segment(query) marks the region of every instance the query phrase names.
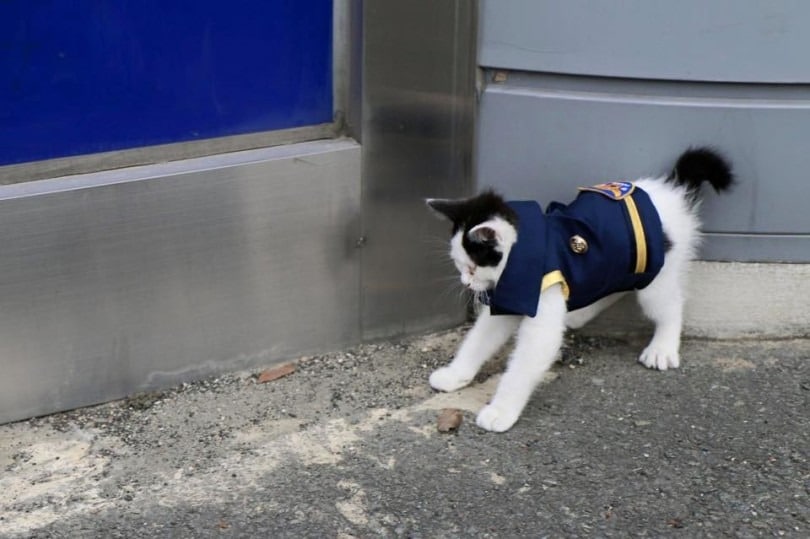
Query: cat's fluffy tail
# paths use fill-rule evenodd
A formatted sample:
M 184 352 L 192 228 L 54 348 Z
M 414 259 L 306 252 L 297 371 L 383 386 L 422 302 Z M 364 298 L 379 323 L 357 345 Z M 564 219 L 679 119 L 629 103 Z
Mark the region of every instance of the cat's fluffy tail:
M 685 186 L 689 197 L 693 202 L 697 200 L 700 188 L 704 182 L 708 182 L 718 193 L 729 190 L 734 183 L 734 175 L 727 159 L 716 150 L 708 147 L 700 147 L 698 148 L 690 148 L 681 155 L 668 179 L 676 184 Z

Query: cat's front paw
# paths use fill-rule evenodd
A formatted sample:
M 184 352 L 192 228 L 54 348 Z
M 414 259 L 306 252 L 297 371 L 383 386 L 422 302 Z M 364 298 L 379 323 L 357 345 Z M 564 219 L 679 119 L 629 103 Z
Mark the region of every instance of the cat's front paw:
M 664 370 L 678 368 L 680 363 L 679 356 L 677 351 L 656 346 L 651 344 L 642 352 L 639 358 L 639 362 L 651 369 Z
M 430 376 L 429 381 L 431 387 L 439 391 L 450 392 L 460 389 L 466 386 L 472 381 L 472 377 L 463 376 L 450 367 L 442 367 L 433 372 Z
M 476 424 L 483 429 L 493 432 L 504 432 L 511 428 L 519 418 L 520 412 L 508 411 L 490 404 L 481 409 L 476 418 Z

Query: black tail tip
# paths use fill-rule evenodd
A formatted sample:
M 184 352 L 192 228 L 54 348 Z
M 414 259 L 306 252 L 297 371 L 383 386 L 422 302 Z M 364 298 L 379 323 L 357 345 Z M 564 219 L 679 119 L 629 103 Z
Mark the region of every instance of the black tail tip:
M 718 192 L 726 191 L 731 188 L 735 181 L 730 162 L 716 149 L 709 147 L 688 148 L 678 159 L 673 172 L 673 179 L 677 184 L 685 185 L 691 190 L 697 190 L 703 182 L 707 182 Z

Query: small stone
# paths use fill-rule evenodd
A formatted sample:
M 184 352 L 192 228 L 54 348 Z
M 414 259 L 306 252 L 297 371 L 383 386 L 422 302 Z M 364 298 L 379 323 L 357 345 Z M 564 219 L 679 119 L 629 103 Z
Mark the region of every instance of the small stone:
M 439 432 L 452 432 L 458 429 L 462 421 L 463 417 L 461 410 L 453 408 L 446 408 L 441 410 L 437 418 L 437 428 Z
M 266 369 L 259 374 L 258 379 L 258 383 L 265 383 L 276 380 L 293 373 L 295 370 L 295 365 L 291 363 L 286 363 L 272 368 Z

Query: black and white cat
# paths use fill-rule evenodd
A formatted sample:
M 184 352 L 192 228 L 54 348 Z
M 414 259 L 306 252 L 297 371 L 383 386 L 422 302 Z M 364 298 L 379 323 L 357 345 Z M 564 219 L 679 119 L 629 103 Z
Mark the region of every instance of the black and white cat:
M 474 325 L 465 337 L 451 364 L 432 372 L 430 386 L 441 391 L 454 391 L 469 384 L 483 364 L 516 332 L 516 345 L 493 399 L 478 413 L 476 423 L 487 431 L 504 432 L 515 424 L 535 388 L 558 355 L 566 328 L 580 328 L 629 290 L 637 290 L 637 298 L 645 314 L 655 323 L 654 335 L 638 360 L 647 367 L 662 370 L 678 367 L 686 272 L 699 242 L 698 196 L 701 183 L 708 182 L 718 193 L 728 189 L 734 181 L 728 161 L 709 147 L 684 151 L 669 176 L 606 184 L 584 189 L 570 205 L 552 204 L 544 213 L 534 202 L 508 202 L 490 190 L 467 200 L 427 199 L 428 205 L 453 223 L 450 253 L 463 282 L 484 304 Z

